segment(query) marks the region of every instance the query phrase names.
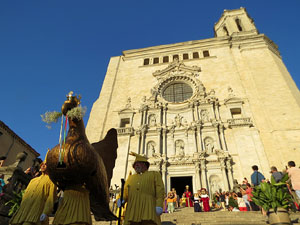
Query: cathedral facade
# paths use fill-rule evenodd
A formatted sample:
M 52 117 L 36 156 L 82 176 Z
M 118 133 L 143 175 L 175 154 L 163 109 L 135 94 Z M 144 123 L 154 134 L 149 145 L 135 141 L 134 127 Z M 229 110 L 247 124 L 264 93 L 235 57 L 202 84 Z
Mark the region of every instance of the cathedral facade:
M 215 34 L 213 38 L 125 51 L 121 56 L 111 58 L 99 99 L 94 103 L 86 129 L 87 135 L 91 143 L 101 140 L 110 128 L 116 128 L 118 132 L 118 155 L 111 183 L 120 185 L 120 178 L 126 178 L 132 169 L 133 158 L 127 154 L 131 151 L 147 155 L 151 164 L 150 170 L 160 171 L 167 191 L 174 187 L 181 192 L 187 183 L 194 192 L 204 186 L 212 193 L 218 190 L 229 190 L 233 188 L 235 180 L 240 181 L 245 177 L 249 178 L 252 172 L 251 166 L 256 164 L 268 179 L 270 166 L 275 166 L 282 170 L 289 160 L 293 160 L 300 165 L 300 96 L 299 91 L 282 61 L 278 48 L 267 36 L 258 32 L 253 21 L 244 8 L 234 10 L 226 10 L 214 27 Z

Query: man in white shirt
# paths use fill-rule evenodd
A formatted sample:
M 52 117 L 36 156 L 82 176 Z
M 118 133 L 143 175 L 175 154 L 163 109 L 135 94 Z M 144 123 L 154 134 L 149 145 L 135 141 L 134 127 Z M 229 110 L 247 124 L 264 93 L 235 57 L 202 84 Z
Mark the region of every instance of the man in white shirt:
M 297 169 L 294 161 L 289 161 L 288 163 L 288 167 L 289 167 L 288 171 L 287 171 L 291 180 L 292 187 L 295 191 L 295 192 L 299 199 L 300 199 L 300 170 L 298 167 Z

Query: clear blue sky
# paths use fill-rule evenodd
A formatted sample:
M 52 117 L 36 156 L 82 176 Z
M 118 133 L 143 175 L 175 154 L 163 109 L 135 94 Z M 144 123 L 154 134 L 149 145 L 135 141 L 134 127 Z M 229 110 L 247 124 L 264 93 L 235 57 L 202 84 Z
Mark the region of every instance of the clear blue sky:
M 107 1 L 89 0 L 48 0 L 40 1 L 26 0 L 20 1 L 9 0 L 0 2 L 0 79 L 1 88 L 0 119 L 44 157 L 47 148 L 51 148 L 58 143 L 59 133 L 59 123 L 49 130 L 39 116 L 47 111 L 59 111 L 67 93 L 71 90 L 82 95 L 82 105 L 88 108 L 84 121 L 86 125 L 93 102 L 98 98 L 109 60 L 111 56 L 121 55 L 123 50 L 135 49 L 165 44 L 210 38 L 214 36 L 213 29 L 214 23 L 218 21 L 224 9 L 233 9 L 245 7 L 250 15 L 254 20 L 259 32 L 265 34 L 278 45 L 284 62 L 296 83 L 300 87 L 300 31 L 299 18 L 300 0 L 283 1 L 241 0 L 220 0 L 210 1 L 188 0 L 150 0 Z

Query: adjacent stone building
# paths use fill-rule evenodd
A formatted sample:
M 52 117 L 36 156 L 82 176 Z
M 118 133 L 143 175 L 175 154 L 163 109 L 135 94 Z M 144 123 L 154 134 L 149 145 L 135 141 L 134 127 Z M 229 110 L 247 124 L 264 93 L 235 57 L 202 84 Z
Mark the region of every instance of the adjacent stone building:
M 213 38 L 125 51 L 121 56 L 111 58 L 99 99 L 94 103 L 87 126 L 86 132 L 91 143 L 102 139 L 110 128 L 117 128 L 119 145 L 117 161 L 111 184 L 120 184 L 120 179 L 126 177 L 132 169 L 133 158 L 128 156 L 129 151 L 147 155 L 151 164 L 150 169 L 161 171 L 166 190 L 174 187 L 181 193 L 187 183 L 193 191 L 205 187 L 212 193 L 218 189 L 227 190 L 232 189 L 235 179 L 240 182 L 244 177 L 250 177 L 252 165 L 256 164 L 268 178 L 270 166 L 276 166 L 281 170 L 289 160 L 294 160 L 300 166 L 300 96 L 299 91 L 282 61 L 278 48 L 267 36 L 258 32 L 253 21 L 244 8 L 234 10 L 226 10 L 214 27 L 215 34 Z
M 12 130 L 2 121 L 0 119 L 0 167 L 4 166 L 8 166 L 11 165 L 16 162 L 16 157 L 18 153 L 22 153 L 22 152 L 27 156 L 25 160 L 19 166 L 25 170 L 33 165 L 36 158 L 40 156 L 41 155 L 37 152 L 28 144 Z

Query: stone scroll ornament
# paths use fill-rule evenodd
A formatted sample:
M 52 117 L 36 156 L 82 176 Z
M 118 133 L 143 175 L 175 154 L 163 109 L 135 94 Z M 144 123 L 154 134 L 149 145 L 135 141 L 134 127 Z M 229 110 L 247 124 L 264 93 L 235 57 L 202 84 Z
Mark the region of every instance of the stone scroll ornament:
M 73 96 L 73 92 L 70 92 L 62 106 L 61 113 L 55 112 L 47 113 L 42 116 L 43 121 L 49 123 L 57 121 L 59 117 L 62 117 L 61 128 L 59 143 L 53 148 L 49 152 L 47 156 L 47 166 L 50 178 L 56 185 L 66 192 L 74 192 L 84 190 L 89 194 L 86 201 L 91 203 L 88 207 L 88 211 L 90 216 L 90 210 L 93 212 L 96 221 L 108 221 L 117 219 L 112 213 L 109 208 L 109 189 L 112 173 L 117 155 L 116 151 L 118 146 L 117 139 L 117 133 L 115 129 L 110 129 L 104 139 L 96 143 L 90 144 L 86 136 L 83 118 L 84 111 L 80 104 L 80 97 Z M 64 127 L 65 129 L 64 135 L 61 134 Z M 67 127 L 69 123 L 69 129 L 66 133 Z M 59 221 L 60 224 L 65 221 Z

